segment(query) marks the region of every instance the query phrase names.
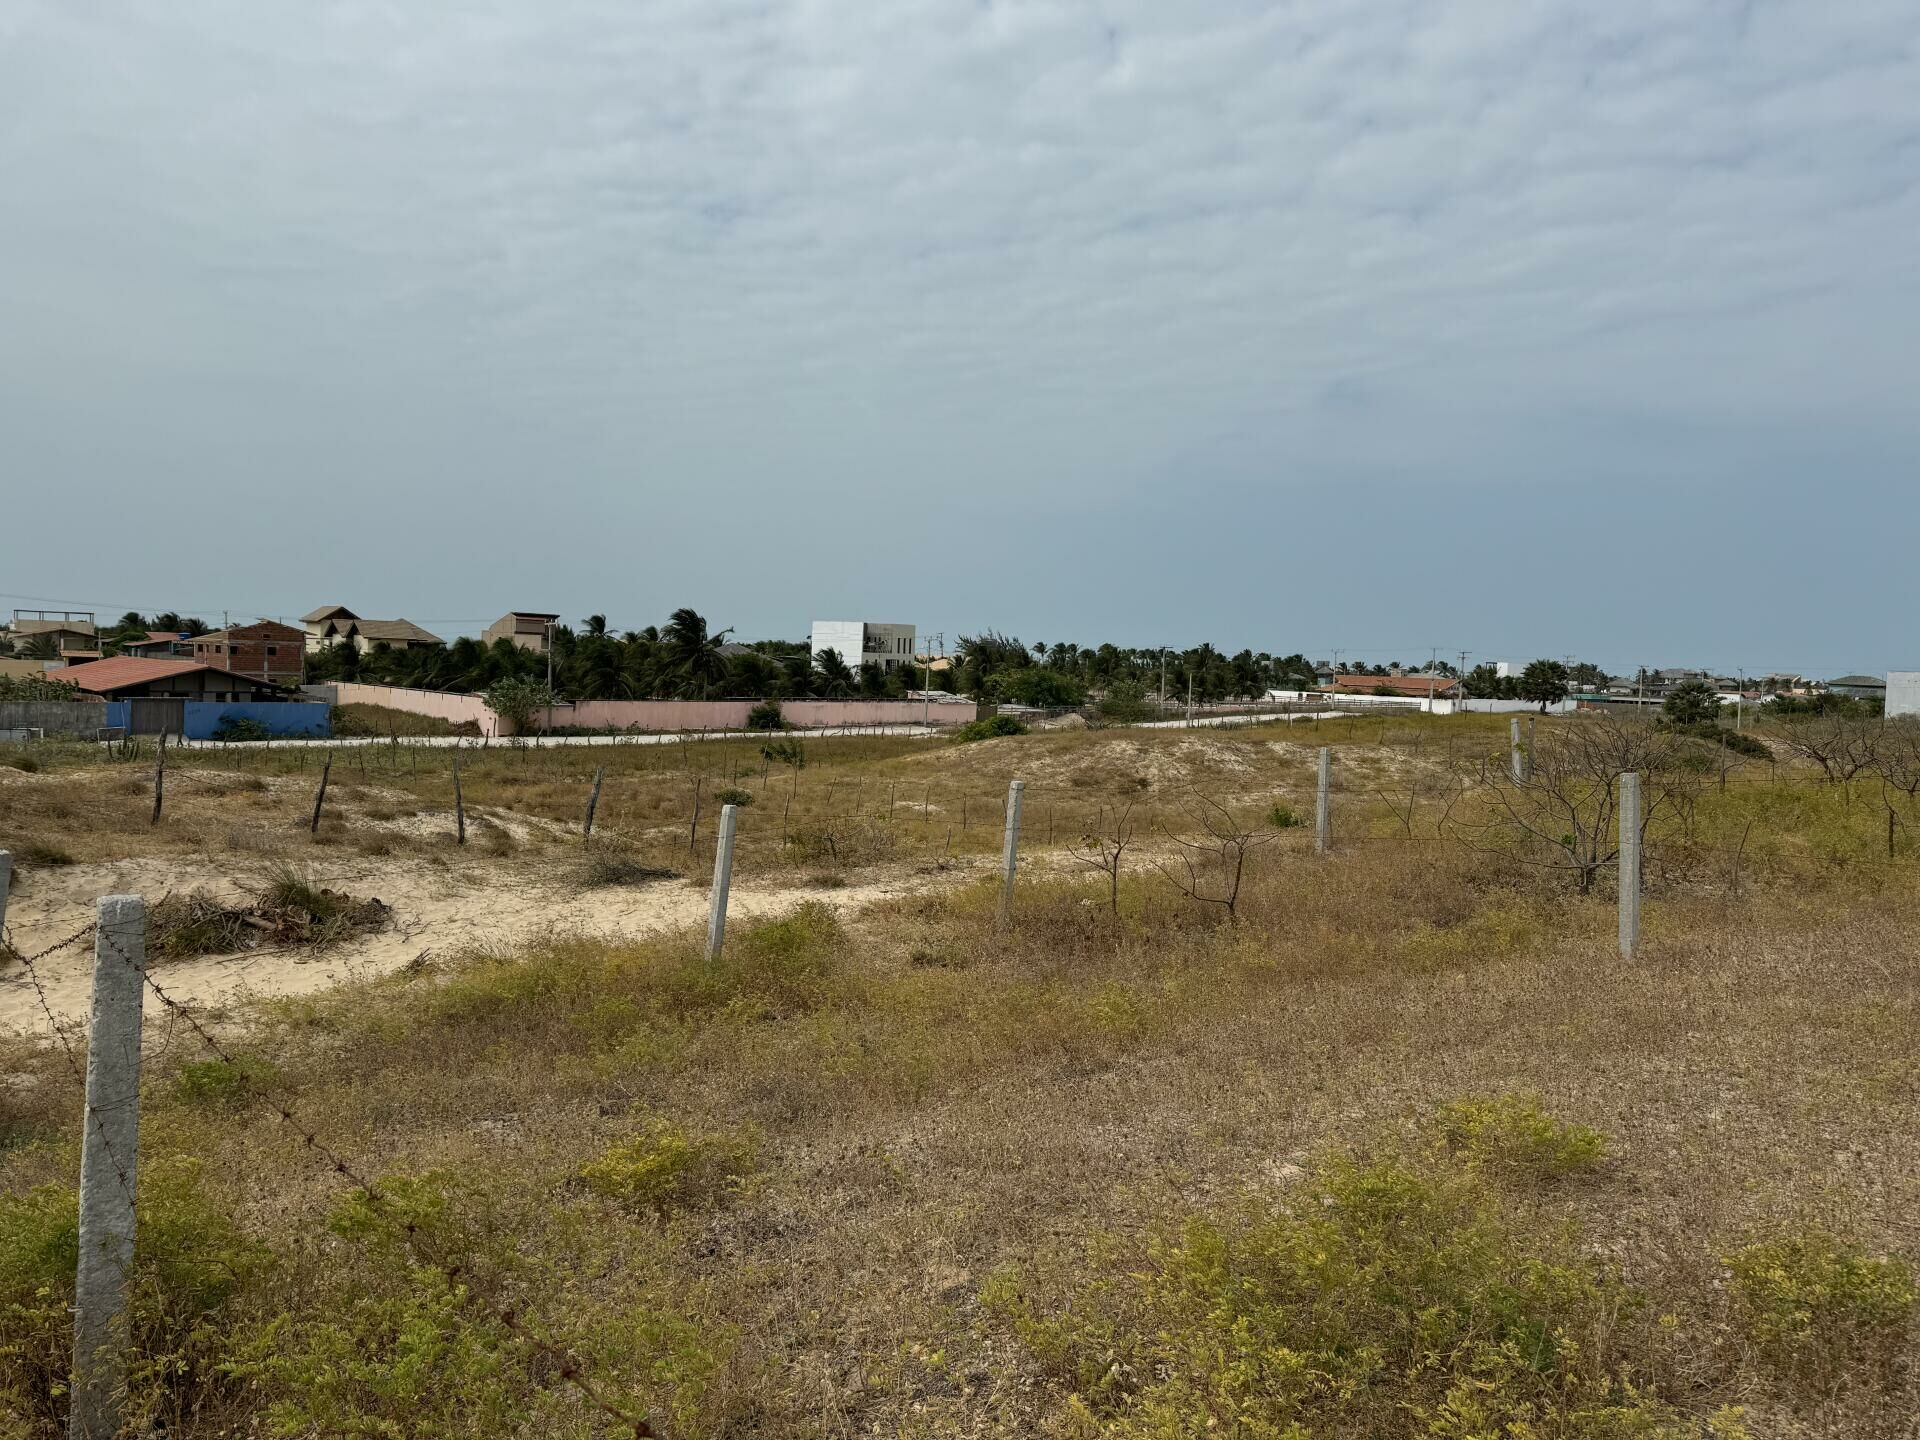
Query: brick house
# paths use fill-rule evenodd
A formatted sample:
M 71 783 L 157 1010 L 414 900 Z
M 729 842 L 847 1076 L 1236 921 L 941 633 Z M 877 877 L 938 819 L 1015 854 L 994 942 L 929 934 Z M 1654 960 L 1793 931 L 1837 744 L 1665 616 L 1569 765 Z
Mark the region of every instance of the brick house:
M 305 631 L 282 623 L 262 620 L 193 637 L 191 659 L 199 664 L 273 684 L 297 688 L 304 680 L 306 637 Z

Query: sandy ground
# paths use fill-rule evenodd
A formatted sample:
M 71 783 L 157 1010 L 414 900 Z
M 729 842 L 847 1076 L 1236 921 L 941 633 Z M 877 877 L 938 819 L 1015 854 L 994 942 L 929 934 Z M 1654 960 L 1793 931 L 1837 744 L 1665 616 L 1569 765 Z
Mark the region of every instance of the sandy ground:
M 247 998 L 306 994 L 346 980 L 387 974 L 423 956 L 514 945 L 536 935 L 558 931 L 624 938 L 705 924 L 709 903 L 707 889 L 682 879 L 633 886 L 580 889 L 565 878 L 494 866 L 404 865 L 345 857 L 306 866 L 310 879 L 362 898 L 377 896 L 395 912 L 393 928 L 320 951 L 281 949 L 156 962 L 154 980 L 176 998 L 212 1010 Z M 247 867 L 225 861 L 165 859 L 78 865 L 17 876 L 6 919 L 16 949 L 31 957 L 90 923 L 96 898 L 112 894 L 142 894 L 150 899 L 201 888 L 222 899 L 237 899 L 265 877 L 267 866 Z M 91 939 L 49 955 L 34 966 L 46 1007 L 19 962 L 0 960 L 0 1028 L 47 1036 L 49 1007 L 62 1024 L 84 1028 L 90 997 Z M 926 877 L 903 871 L 838 889 L 780 888 L 737 878 L 730 894 L 729 921 L 779 914 L 808 899 L 848 912 L 925 887 Z M 161 1003 L 149 994 L 148 1017 L 153 1022 Z

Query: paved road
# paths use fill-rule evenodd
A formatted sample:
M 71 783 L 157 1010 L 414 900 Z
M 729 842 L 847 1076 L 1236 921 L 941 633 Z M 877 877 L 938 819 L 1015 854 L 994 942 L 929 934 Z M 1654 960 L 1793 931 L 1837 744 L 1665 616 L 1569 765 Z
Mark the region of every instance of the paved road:
M 938 727 L 911 725 L 836 727 L 776 732 L 742 730 L 574 736 L 533 736 L 490 740 L 461 736 L 417 736 L 413 737 L 357 736 L 322 739 L 284 737 L 225 746 L 219 741 L 174 739 L 170 745 L 182 749 L 328 748 L 394 744 L 427 748 L 539 748 L 656 745 L 738 738 L 776 739 L 781 733 L 804 739 L 848 737 L 900 736 L 922 738 L 939 733 Z

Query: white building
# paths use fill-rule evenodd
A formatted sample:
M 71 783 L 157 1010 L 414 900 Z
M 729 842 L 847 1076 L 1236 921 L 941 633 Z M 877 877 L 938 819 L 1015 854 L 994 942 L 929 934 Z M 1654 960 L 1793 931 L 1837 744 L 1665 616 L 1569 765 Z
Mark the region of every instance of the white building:
M 1889 718 L 1907 715 L 1920 716 L 1920 671 L 1889 671 L 1886 677 L 1885 714 Z
M 915 627 L 911 625 L 856 621 L 814 621 L 810 633 L 810 652 L 816 658 L 825 650 L 834 650 L 855 672 L 865 663 L 875 663 L 887 670 L 913 666 L 915 654 Z

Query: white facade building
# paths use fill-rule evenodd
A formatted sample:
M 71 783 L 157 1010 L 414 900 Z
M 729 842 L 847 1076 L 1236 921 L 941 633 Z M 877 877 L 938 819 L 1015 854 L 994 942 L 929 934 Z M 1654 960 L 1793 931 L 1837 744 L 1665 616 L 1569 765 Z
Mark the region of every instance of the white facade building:
M 826 650 L 834 650 L 856 673 L 863 664 L 874 663 L 887 670 L 914 666 L 916 628 L 912 625 L 857 621 L 814 621 L 810 633 L 810 652 L 815 657 Z
M 1885 716 L 1891 718 L 1905 715 L 1920 716 L 1920 671 L 1889 671 L 1886 677 Z

